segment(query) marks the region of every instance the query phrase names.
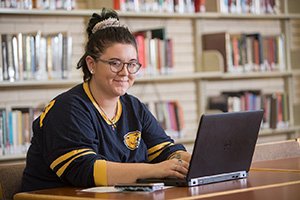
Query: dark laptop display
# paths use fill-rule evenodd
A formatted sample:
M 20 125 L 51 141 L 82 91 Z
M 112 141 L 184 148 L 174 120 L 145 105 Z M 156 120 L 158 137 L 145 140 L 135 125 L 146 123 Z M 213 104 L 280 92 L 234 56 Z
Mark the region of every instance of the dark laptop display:
M 154 179 L 141 179 L 136 182 L 163 182 L 167 185 L 188 186 L 193 186 L 229 180 L 232 180 L 246 177 L 250 167 L 263 115 L 262 109 L 257 111 L 249 111 L 202 115 L 199 125 L 188 173 L 186 179 L 182 180 L 174 178 Z

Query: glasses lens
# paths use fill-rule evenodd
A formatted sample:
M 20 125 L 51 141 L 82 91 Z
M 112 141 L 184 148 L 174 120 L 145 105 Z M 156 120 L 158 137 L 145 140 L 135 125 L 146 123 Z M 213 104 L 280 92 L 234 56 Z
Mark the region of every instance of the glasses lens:
M 122 65 L 121 61 L 115 60 L 114 61 L 110 61 L 109 64 L 111 67 L 111 69 L 112 71 L 117 73 L 118 72 L 122 69 Z
M 136 73 L 140 68 L 142 66 L 138 63 L 129 63 L 127 67 L 128 68 L 128 72 L 132 74 Z

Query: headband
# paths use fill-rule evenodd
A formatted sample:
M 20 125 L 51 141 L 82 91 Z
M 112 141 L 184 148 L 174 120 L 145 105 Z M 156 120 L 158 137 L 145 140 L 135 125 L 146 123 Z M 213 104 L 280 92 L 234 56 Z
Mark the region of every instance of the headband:
M 110 18 L 104 20 L 100 22 L 96 23 L 92 30 L 92 32 L 93 34 L 99 30 L 104 29 L 108 27 L 120 27 L 120 23 L 118 19 L 110 17 Z

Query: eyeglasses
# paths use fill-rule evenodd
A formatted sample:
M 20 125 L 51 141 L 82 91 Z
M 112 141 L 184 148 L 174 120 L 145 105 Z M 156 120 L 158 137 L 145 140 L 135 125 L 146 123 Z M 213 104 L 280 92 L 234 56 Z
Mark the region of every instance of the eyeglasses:
M 119 60 L 103 60 L 99 58 L 97 60 L 101 61 L 102 62 L 110 65 L 110 68 L 112 72 L 117 73 L 123 70 L 123 69 L 126 63 L 127 70 L 129 74 L 133 74 L 137 73 L 141 66 L 141 64 L 137 62 L 123 62 Z

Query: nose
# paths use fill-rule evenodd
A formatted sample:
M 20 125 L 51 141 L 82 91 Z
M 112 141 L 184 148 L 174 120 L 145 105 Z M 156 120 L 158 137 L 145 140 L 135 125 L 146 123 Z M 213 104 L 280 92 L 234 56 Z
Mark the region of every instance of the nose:
M 120 70 L 118 74 L 121 75 L 128 76 L 129 75 L 128 68 L 128 63 L 123 63 L 123 68 L 122 66 L 121 72 Z

